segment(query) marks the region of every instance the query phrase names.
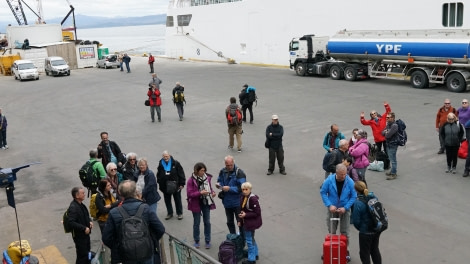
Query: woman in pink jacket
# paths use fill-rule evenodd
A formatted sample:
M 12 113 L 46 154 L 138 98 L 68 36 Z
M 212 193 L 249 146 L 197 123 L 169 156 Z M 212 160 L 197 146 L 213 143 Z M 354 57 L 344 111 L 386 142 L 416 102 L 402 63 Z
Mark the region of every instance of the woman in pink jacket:
M 202 216 L 204 224 L 205 249 L 211 249 L 211 234 L 210 211 L 216 208 L 213 198 L 214 198 L 216 194 L 213 190 L 211 182 L 212 176 L 211 174 L 206 173 L 207 169 L 204 163 L 199 162 L 194 165 L 194 172 L 187 182 L 187 192 L 188 210 L 192 211 L 194 221 L 193 222 L 193 229 L 194 247 L 200 248 L 200 221 Z
M 360 180 L 365 182 L 365 173 L 369 165 L 369 161 L 368 157 L 369 153 L 369 143 L 367 139 L 367 132 L 358 129 L 357 133 L 356 142 L 353 146 L 349 148 L 349 155 L 354 158 L 353 166 L 356 170 Z

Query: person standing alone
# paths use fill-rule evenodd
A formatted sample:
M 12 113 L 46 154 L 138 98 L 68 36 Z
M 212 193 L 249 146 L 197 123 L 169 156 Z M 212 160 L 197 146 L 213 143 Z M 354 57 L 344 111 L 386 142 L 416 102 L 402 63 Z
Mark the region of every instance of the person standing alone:
M 226 107 L 225 114 L 227 120 L 229 139 L 229 144 L 228 148 L 233 150 L 234 142 L 234 135 L 236 135 L 238 152 L 241 153 L 242 141 L 241 135 L 243 132 L 241 118 L 242 120 L 240 109 L 237 103 L 236 102 L 236 98 L 231 96 L 230 101 L 230 105 Z
M 149 52 L 149 57 L 148 62 L 150 69 L 150 73 L 154 73 L 154 64 L 155 60 L 153 55 L 150 53 Z
M 284 131 L 283 130 L 283 126 L 279 124 L 278 117 L 277 115 L 272 115 L 272 122 L 266 129 L 266 146 L 269 150 L 269 165 L 267 175 L 273 174 L 275 164 L 276 156 L 278 163 L 279 169 L 281 174 L 286 175 L 284 164 L 284 152 L 282 144 L 282 139 Z
M 177 107 L 178 114 L 179 116 L 179 120 L 181 121 L 183 120 L 184 110 L 184 104 L 186 104 L 186 101 L 184 97 L 184 86 L 182 86 L 181 87 L 180 82 L 176 82 L 176 85 L 172 92 L 174 105 Z

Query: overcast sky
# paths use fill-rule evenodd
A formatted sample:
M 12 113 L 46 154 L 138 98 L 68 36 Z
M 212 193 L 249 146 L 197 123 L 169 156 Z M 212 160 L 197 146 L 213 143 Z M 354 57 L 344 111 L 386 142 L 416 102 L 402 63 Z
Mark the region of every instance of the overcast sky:
M 163 14 L 167 12 L 167 9 L 169 0 L 69 0 L 70 4 L 75 8 L 75 14 L 91 16 L 114 17 L 120 16 L 125 17 L 130 17 L 152 15 Z M 70 8 L 67 0 L 42 0 L 43 15 L 46 22 L 48 18 L 64 18 L 70 10 Z M 12 24 L 17 24 L 13 14 L 5 0 L 0 0 L 0 21 L 7 21 L 11 20 Z M 24 12 L 28 21 L 35 20 L 36 16 L 27 7 L 23 5 Z M 38 0 L 22 0 L 37 13 Z

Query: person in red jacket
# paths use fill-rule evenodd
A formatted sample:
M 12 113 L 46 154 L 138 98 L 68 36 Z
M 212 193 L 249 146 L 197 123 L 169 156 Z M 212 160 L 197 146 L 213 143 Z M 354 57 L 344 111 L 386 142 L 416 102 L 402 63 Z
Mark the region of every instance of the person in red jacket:
M 161 122 L 161 109 L 160 107 L 162 103 L 160 96 L 160 94 L 161 94 L 159 89 L 157 89 L 155 84 L 152 84 L 147 93 L 147 94 L 149 98 L 150 107 L 150 111 L 152 122 L 155 122 L 155 110 L 156 110 L 158 118 L 158 122 Z
M 391 112 L 391 108 L 387 102 L 384 102 L 385 112 L 385 113 L 381 115 L 376 112 L 378 111 L 372 110 L 370 113 L 371 120 L 366 120 L 364 116 L 364 112 L 361 112 L 360 116 L 360 120 L 362 125 L 368 125 L 371 127 L 374 139 L 374 143 L 375 142 L 377 146 L 377 150 L 379 153 L 382 149 L 382 145 L 383 145 L 385 153 L 387 153 L 385 141 L 385 137 L 382 135 L 382 131 L 385 129 L 386 125 L 386 115 Z
M 155 60 L 153 55 L 150 52 L 149 54 L 148 63 L 150 67 L 150 73 L 154 73 L 154 64 Z

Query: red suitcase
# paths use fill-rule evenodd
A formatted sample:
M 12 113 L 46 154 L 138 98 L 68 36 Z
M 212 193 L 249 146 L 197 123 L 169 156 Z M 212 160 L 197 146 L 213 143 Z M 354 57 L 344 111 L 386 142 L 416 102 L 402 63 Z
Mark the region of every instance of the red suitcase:
M 347 254 L 347 236 L 344 235 L 328 234 L 325 238 L 323 245 L 323 264 L 347 264 L 346 252 Z M 335 220 L 339 221 L 339 218 L 331 218 L 330 221 L 335 221 Z

